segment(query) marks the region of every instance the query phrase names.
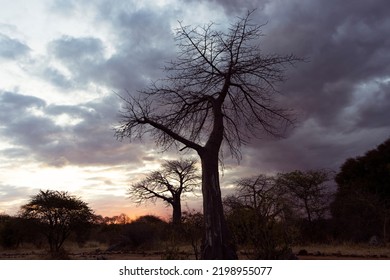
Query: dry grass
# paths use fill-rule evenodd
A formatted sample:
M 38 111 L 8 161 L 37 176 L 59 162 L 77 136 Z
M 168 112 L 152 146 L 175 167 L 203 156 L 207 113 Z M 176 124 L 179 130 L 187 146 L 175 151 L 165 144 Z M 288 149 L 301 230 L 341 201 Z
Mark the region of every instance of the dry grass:
M 142 250 L 130 252 L 126 251 L 120 252 L 107 252 L 108 245 L 96 242 L 87 242 L 83 247 L 79 247 L 76 243 L 66 243 L 64 248 L 69 259 L 82 260 L 97 260 L 101 259 L 116 260 L 140 260 L 145 259 L 156 260 L 169 258 L 178 259 L 194 259 L 194 255 L 190 246 L 178 246 L 170 256 L 165 247 L 160 250 Z M 390 245 L 384 246 L 370 246 L 366 244 L 359 244 L 345 243 L 343 244 L 311 244 L 296 246 L 293 247 L 293 253 L 297 254 L 299 259 L 390 259 Z M 0 249 L 0 259 L 38 260 L 50 259 L 47 248 L 38 249 L 30 244 L 24 244 L 23 247 L 12 250 L 6 250 Z M 306 254 L 298 254 L 305 249 Z M 241 259 L 246 259 L 245 255 L 241 255 Z
M 381 246 L 371 246 L 367 244 L 344 243 L 342 244 L 314 244 L 302 245 L 293 247 L 293 252 L 299 256 L 299 258 L 306 258 L 305 255 L 309 258 L 312 257 L 330 257 L 335 259 L 340 258 L 363 259 L 390 259 L 390 248 L 389 244 Z M 304 254 L 300 254 L 303 250 L 305 250 Z
M 87 242 L 84 246 L 80 247 L 75 243 L 69 242 L 64 243 L 64 251 L 59 254 L 60 258 L 64 259 L 81 260 L 143 260 L 180 259 L 194 259 L 191 247 L 189 246 L 182 246 L 168 249 L 166 244 L 161 245 L 162 248 L 158 250 L 142 250 L 142 249 L 135 251 L 115 251 L 109 252 L 107 251 L 108 245 L 103 243 L 95 242 Z M 14 249 L 9 249 L 5 250 L 0 248 L 0 259 L 17 260 L 45 260 L 53 258 L 49 255 L 48 248 L 37 249 L 34 245 L 29 244 L 24 244 L 20 248 Z

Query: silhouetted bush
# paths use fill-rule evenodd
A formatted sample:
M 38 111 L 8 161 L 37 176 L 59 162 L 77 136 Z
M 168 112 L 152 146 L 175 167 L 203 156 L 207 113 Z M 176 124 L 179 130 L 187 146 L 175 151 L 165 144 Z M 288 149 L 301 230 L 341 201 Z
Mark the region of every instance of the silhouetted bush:
M 230 211 L 227 217 L 228 222 L 237 245 L 247 249 L 246 253 L 248 258 L 253 259 L 289 259 L 292 257 L 291 248 L 290 248 L 294 234 L 284 223 L 273 220 L 268 220 L 260 216 L 252 209 L 247 209 L 243 207 Z
M 331 243 L 334 239 L 334 231 L 335 233 L 334 225 L 334 221 L 331 219 L 318 219 L 311 222 L 305 219 L 299 221 L 299 240 L 297 240 L 300 244 L 309 243 Z
M 6 221 L 8 222 L 3 223 L 0 229 L 0 242 L 1 246 L 5 249 L 12 249 L 16 248 L 19 244 L 20 240 L 20 233 L 18 230 L 11 221 Z
M 119 227 L 111 227 L 111 233 L 115 233 L 111 238 L 111 245 L 109 250 L 126 250 L 151 249 L 157 246 L 160 241 L 164 240 L 166 236 L 168 225 L 166 222 L 155 216 L 150 215 L 146 215 L 141 217 L 134 221 L 128 224 L 122 225 Z M 120 232 L 114 230 L 118 228 Z
M 14 217 L 6 215 L 2 215 L 0 219 L 0 243 L 3 248 L 10 249 L 14 249 L 24 242 L 29 242 L 33 243 L 37 237 L 36 233 L 36 229 L 33 225 L 34 223 L 28 220 L 17 217 Z
M 204 230 L 203 213 L 191 211 L 187 211 L 182 214 L 183 219 L 181 227 L 181 232 L 185 241 L 190 242 L 196 259 L 200 259 L 201 242 Z

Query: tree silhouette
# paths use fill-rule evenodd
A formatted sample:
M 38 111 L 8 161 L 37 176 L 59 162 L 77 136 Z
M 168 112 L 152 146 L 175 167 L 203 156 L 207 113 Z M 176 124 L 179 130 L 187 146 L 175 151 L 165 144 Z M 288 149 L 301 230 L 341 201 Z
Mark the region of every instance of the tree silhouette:
M 295 202 L 297 208 L 303 209 L 309 223 L 311 223 L 314 219 L 323 218 L 325 213 L 329 208 L 330 199 L 331 195 L 327 183 L 333 179 L 333 172 L 326 170 L 315 170 L 301 171 L 297 170 L 292 172 L 278 174 L 277 180 L 279 185 L 285 189 L 287 193 L 291 194 L 292 198 Z
M 65 192 L 49 190 L 46 191 L 40 190 L 39 193 L 32 197 L 29 202 L 21 207 L 21 216 L 25 218 L 35 219 L 39 221 L 42 227 L 42 232 L 47 238 L 50 248 L 50 253 L 58 253 L 60 250 L 64 242 L 73 230 L 80 226 L 85 226 L 93 220 L 94 215 L 92 211 L 85 202 Z
M 222 144 L 227 147 L 231 154 L 239 159 L 241 145 L 247 143 L 249 137 L 263 131 L 273 135 L 281 135 L 292 120 L 289 111 L 275 105 L 276 84 L 284 80 L 284 67 L 302 59 L 292 55 L 281 56 L 276 54 L 266 55 L 262 53 L 257 42 L 262 35 L 261 31 L 262 25 L 252 24 L 250 17 L 252 13 L 248 12 L 245 17 L 240 18 L 225 31 L 219 31 L 214 24 L 194 28 L 180 24 L 176 38 L 179 51 L 177 58 L 166 66 L 167 77 L 154 83 L 136 96 L 128 95 L 124 100 L 124 109 L 120 123 L 116 129 L 117 138 L 133 138 L 141 137 L 146 133 L 153 136 L 157 144 L 166 149 L 174 146 L 182 151 L 187 148 L 196 151 L 201 158 L 202 176 L 203 210 L 205 222 L 205 233 L 202 254 L 202 259 L 233 259 L 237 257 L 224 216 L 219 179 L 219 161 Z
M 162 165 L 162 169 L 157 171 L 152 172 L 142 181 L 132 185 L 128 192 L 129 197 L 139 204 L 148 201 L 162 200 L 173 208 L 172 221 L 174 225 L 180 225 L 182 212 L 181 209 L 181 199 L 182 195 L 189 192 L 193 192 L 194 188 L 199 184 L 200 177 L 198 174 L 198 170 L 196 166 L 197 161 L 189 159 L 186 160 L 182 159 L 180 160 L 175 160 L 165 161 Z
M 236 182 L 236 189 L 235 193 L 224 198 L 224 203 L 228 219 L 237 243 L 242 244 L 251 249 L 253 253 L 250 257 L 257 259 L 287 259 L 292 257 L 290 246 L 292 242 L 292 235 L 288 226 L 292 216 L 289 201 L 285 194 L 284 190 L 277 185 L 275 176 L 271 176 L 260 174 L 253 177 L 242 178 Z
M 374 149 L 368 151 L 362 156 L 347 159 L 341 167 L 340 172 L 336 175 L 335 180 L 338 186 L 335 199 L 331 206 L 332 214 L 335 219 L 340 226 L 342 235 L 348 233 L 350 237 L 359 241 L 366 240 L 373 235 L 381 235 L 386 241 L 388 238 L 390 207 L 390 139 L 388 139 Z

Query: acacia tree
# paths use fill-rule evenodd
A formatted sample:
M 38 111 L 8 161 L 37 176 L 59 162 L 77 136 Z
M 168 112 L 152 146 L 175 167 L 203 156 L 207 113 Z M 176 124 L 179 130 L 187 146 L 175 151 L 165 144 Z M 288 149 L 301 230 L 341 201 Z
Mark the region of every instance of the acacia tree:
M 60 250 L 64 242 L 77 227 L 84 226 L 93 221 L 94 215 L 92 211 L 85 202 L 65 192 L 49 190 L 44 191 L 40 190 L 38 194 L 34 195 L 29 202 L 21 207 L 21 216 L 25 218 L 35 219 L 40 223 L 42 232 L 47 238 L 50 248 L 50 253 L 58 253 Z
M 236 183 L 237 187 L 236 195 L 234 197 L 238 198 L 241 204 L 248 208 L 254 209 L 259 215 L 268 219 L 273 219 L 282 213 L 285 204 L 285 200 L 283 196 L 283 191 L 279 189 L 275 183 L 275 179 L 273 176 L 269 176 L 262 174 L 252 177 L 239 179 Z
M 176 38 L 179 51 L 177 58 L 166 66 L 167 77 L 154 83 L 149 87 L 139 92 L 137 97 L 130 95 L 124 98 L 124 109 L 120 123 L 116 130 L 118 138 L 127 138 L 141 137 L 146 133 L 153 136 L 157 144 L 166 149 L 174 146 L 181 150 L 188 148 L 194 150 L 200 156 L 202 171 L 202 188 L 205 231 L 202 253 L 202 259 L 233 259 L 237 257 L 224 216 L 219 179 L 219 162 L 222 144 L 226 145 L 233 156 L 240 157 L 240 146 L 245 144 L 251 135 L 255 135 L 261 130 L 273 135 L 281 135 L 286 127 L 292 123 L 290 112 L 275 105 L 276 84 L 284 80 L 284 67 L 302 59 L 292 55 L 263 54 L 259 48 L 258 41 L 261 36 L 262 25 L 252 24 L 250 17 L 252 13 L 248 12 L 246 16 L 231 24 L 227 31 L 220 31 L 212 24 L 201 27 L 184 26 L 180 23 Z
M 259 174 L 258 176 L 243 178 L 236 182 L 237 186 L 235 193 L 231 196 L 225 197 L 224 204 L 227 210 L 228 219 L 238 242 L 250 246 L 254 253 L 253 257 L 257 259 L 284 259 L 292 257 L 290 246 L 292 239 L 292 235 L 289 229 L 287 220 L 291 219 L 291 212 L 288 199 L 285 195 L 285 191 L 277 186 L 275 177 Z
M 288 193 L 290 193 L 295 203 L 297 208 L 303 209 L 306 215 L 308 222 L 311 223 L 315 219 L 322 218 L 329 207 L 330 199 L 331 195 L 327 183 L 333 179 L 333 172 L 326 170 L 315 170 L 301 171 L 297 170 L 292 172 L 278 174 L 277 182 L 281 187 L 285 188 Z
M 157 171 L 152 172 L 142 181 L 134 184 L 129 188 L 128 193 L 129 197 L 139 204 L 148 201 L 162 200 L 167 204 L 171 206 L 173 210 L 172 219 L 173 225 L 180 225 L 182 213 L 181 208 L 181 198 L 184 193 L 193 192 L 195 187 L 198 185 L 200 178 L 197 167 L 196 168 L 197 160 L 189 159 L 186 160 L 182 159 L 180 160 L 173 160 L 165 161 L 162 165 L 162 169 Z

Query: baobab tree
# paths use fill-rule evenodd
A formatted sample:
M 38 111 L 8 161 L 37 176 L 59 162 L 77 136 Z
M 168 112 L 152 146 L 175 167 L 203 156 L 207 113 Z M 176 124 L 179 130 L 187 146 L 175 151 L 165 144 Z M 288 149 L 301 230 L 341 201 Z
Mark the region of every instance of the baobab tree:
M 180 24 L 176 37 L 178 52 L 177 58 L 166 66 L 167 75 L 165 79 L 159 80 L 137 94 L 123 97 L 124 105 L 120 123 L 116 129 L 117 136 L 121 139 L 125 137 L 132 138 L 141 137 L 146 133 L 154 137 L 156 144 L 166 149 L 174 147 L 180 150 L 189 149 L 195 150 L 201 159 L 203 207 L 205 231 L 201 255 L 203 259 L 233 259 L 237 257 L 224 216 L 219 179 L 219 163 L 221 152 L 225 145 L 231 154 L 239 159 L 241 145 L 247 143 L 250 137 L 263 131 L 275 136 L 283 134 L 285 128 L 292 123 L 290 111 L 275 105 L 276 84 L 284 80 L 284 67 L 302 60 L 294 55 L 263 54 L 259 48 L 258 41 L 262 35 L 261 30 L 263 26 L 252 23 L 251 18 L 252 12 L 248 12 L 246 16 L 231 24 L 227 31 L 218 30 L 212 23 L 204 26 L 191 27 Z
M 181 205 L 181 200 L 182 196 L 193 191 L 198 186 L 200 179 L 196 165 L 197 161 L 192 159 L 170 160 L 164 162 L 161 169 L 152 172 L 143 180 L 132 185 L 128 190 L 129 197 L 138 204 L 139 204 L 149 201 L 155 202 L 157 200 L 161 200 L 172 207 L 173 212 L 172 217 L 172 223 L 176 226 L 181 224 L 181 218 L 182 214 Z

